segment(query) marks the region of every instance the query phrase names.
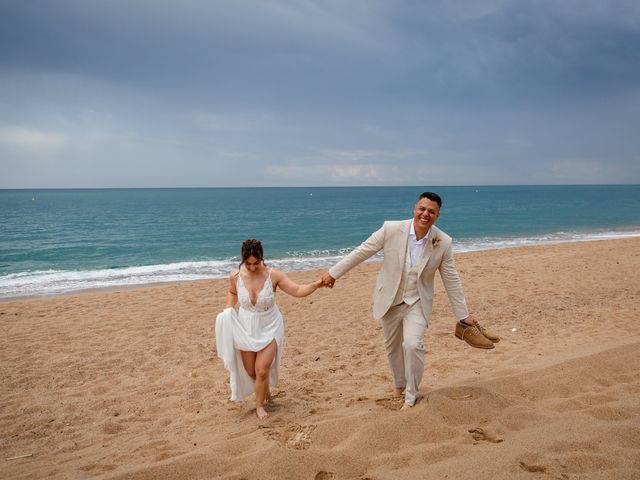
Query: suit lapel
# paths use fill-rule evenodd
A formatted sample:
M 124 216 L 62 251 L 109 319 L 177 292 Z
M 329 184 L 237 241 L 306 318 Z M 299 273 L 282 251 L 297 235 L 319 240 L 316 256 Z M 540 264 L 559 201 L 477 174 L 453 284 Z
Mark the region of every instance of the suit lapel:
M 430 257 L 434 250 L 432 243 L 432 239 L 434 234 L 434 227 L 432 226 L 427 236 L 426 243 L 423 250 L 422 254 L 419 259 L 418 264 L 418 275 L 420 275 L 425 267 Z
M 398 260 L 399 264 L 403 269 L 405 264 L 408 246 L 408 241 L 410 229 L 410 224 L 411 220 L 410 221 L 404 222 L 400 230 L 400 234 L 398 237 L 398 241 L 401 242 L 398 249 L 399 255 Z

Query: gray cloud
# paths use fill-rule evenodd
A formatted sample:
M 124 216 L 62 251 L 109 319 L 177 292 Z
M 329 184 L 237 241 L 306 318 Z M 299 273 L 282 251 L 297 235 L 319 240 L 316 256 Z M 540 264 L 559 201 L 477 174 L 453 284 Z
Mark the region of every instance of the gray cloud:
M 219 2 L 201 1 L 50 1 L 0 2 L 0 187 L 299 185 L 550 183 L 640 183 L 638 139 L 634 127 L 640 105 L 640 7 L 632 1 L 496 1 L 490 2 L 334 1 Z

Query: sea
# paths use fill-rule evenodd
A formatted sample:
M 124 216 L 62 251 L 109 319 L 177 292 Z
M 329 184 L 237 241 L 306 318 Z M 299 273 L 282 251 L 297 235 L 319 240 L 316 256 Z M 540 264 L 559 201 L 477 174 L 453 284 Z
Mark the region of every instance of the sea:
M 556 243 L 632 237 L 640 236 L 640 185 L 496 186 L 434 186 L 400 187 L 198 188 L 188 189 L 82 189 L 0 190 L 0 299 L 54 295 L 93 289 L 223 278 L 239 267 L 241 242 L 248 238 L 261 239 L 267 263 L 287 272 L 329 267 L 363 241 L 385 221 L 411 218 L 414 204 L 422 191 L 436 191 L 444 199 L 437 225 L 454 238 L 454 253 Z M 381 261 L 377 255 L 371 261 Z

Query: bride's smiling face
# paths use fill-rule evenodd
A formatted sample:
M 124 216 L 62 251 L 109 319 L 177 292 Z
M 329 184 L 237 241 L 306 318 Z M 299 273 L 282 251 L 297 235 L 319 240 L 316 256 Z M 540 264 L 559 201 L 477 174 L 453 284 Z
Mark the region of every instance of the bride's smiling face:
M 245 266 L 248 271 L 254 273 L 259 269 L 262 263 L 262 260 L 258 259 L 257 258 L 253 256 L 249 256 L 244 263 Z

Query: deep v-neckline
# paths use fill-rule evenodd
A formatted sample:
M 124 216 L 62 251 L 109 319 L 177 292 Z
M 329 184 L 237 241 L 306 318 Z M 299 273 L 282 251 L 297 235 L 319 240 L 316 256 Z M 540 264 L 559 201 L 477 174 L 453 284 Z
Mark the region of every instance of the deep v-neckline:
M 264 291 L 266 286 L 267 286 L 267 281 L 271 279 L 270 278 L 271 270 L 269 270 L 262 287 L 257 293 L 255 298 L 255 302 L 252 301 L 252 297 L 251 293 L 252 293 L 244 281 L 243 277 L 241 273 L 239 275 L 243 283 L 243 285 L 247 292 L 249 297 L 249 301 L 252 306 L 252 307 L 256 307 L 260 298 L 260 296 L 263 292 Z

